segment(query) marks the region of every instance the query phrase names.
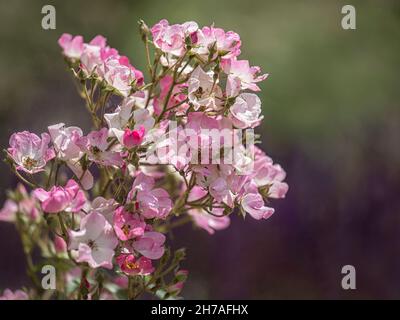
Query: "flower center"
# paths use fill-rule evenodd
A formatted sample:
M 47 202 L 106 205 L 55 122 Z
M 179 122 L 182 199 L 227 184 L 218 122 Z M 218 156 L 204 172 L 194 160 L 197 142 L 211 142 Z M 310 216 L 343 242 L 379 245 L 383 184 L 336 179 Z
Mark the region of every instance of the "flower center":
M 96 241 L 90 240 L 89 240 L 87 244 L 91 249 L 96 249 L 97 247 L 96 243 L 94 242 Z
M 198 99 L 200 99 L 202 96 L 204 92 L 203 93 L 203 89 L 204 88 L 200 87 L 194 92 L 194 96 Z
M 91 152 L 95 155 L 98 155 L 96 154 L 100 153 L 101 150 L 96 146 L 92 146 L 91 148 Z
M 127 236 L 129 235 L 130 230 L 130 226 L 126 224 L 124 224 L 122 228 L 123 233 Z
M 127 268 L 131 270 L 136 269 L 138 268 L 138 264 L 133 262 L 129 262 L 126 264 Z
M 27 157 L 23 159 L 23 165 L 26 169 L 30 170 L 31 169 L 37 165 L 38 161 L 33 159 L 29 157 Z

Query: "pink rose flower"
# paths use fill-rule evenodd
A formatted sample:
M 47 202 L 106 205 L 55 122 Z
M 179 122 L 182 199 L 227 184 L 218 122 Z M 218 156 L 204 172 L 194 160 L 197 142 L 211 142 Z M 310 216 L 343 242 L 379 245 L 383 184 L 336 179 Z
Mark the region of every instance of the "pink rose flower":
M 22 132 L 14 133 L 10 138 L 8 152 L 17 165 L 17 170 L 21 170 L 31 174 L 43 171 L 47 162 L 55 157 L 54 149 L 48 147 L 50 140 L 50 136 L 46 133 L 42 133 L 41 138 L 34 134 L 27 131 Z
M 50 134 L 51 140 L 58 158 L 64 161 L 73 160 L 78 160 L 83 154 L 80 148 L 77 144 L 79 140 L 83 135 L 82 130 L 78 127 L 66 127 L 64 123 L 60 123 L 47 127 Z
M 138 83 L 142 82 L 143 79 L 139 73 L 135 72 L 137 69 L 132 69 L 130 65 L 125 65 L 126 61 L 122 60 L 122 64 L 120 58 L 112 57 L 105 61 L 103 66 L 98 71 L 100 76 L 111 86 L 121 93 L 122 96 L 127 97 L 130 93 L 132 89 L 132 85 L 134 82 Z M 136 77 L 139 75 L 139 79 Z
M 128 275 L 147 275 L 151 274 L 154 270 L 151 260 L 143 256 L 138 259 L 132 254 L 120 254 L 116 259 L 116 260 L 122 271 Z
M 16 213 L 18 212 L 18 205 L 12 200 L 9 199 L 5 201 L 5 202 L 2 209 L 0 211 L 0 221 L 11 222 L 15 221 L 16 217 Z
M 261 102 L 258 96 L 254 94 L 250 93 L 241 93 L 236 99 L 234 103 L 230 108 L 230 117 L 234 125 L 238 128 L 244 129 L 247 128 L 253 128 L 259 125 L 264 116 L 260 116 L 261 112 Z
M 187 22 L 181 25 L 177 24 L 169 25 L 169 22 L 165 18 L 151 28 L 151 32 L 153 37 L 153 41 L 156 47 L 163 51 L 163 52 L 172 54 L 176 56 L 182 56 L 186 49 L 185 38 L 189 36 L 195 32 L 199 28 L 195 22 Z
M 43 211 L 47 213 L 56 213 L 64 211 L 69 212 L 78 212 L 82 209 L 86 202 L 86 197 L 84 193 L 79 186 L 75 181 L 70 179 L 65 187 L 58 186 L 54 186 L 48 191 L 41 188 L 35 189 L 33 194 L 41 203 Z
M 155 183 L 154 178 L 141 172 L 138 172 L 140 173 L 136 176 L 132 186 L 132 190 L 131 191 L 129 196 L 128 194 L 128 199 L 132 200 L 132 196 L 133 197 L 135 192 L 138 191 L 149 191 L 153 188 Z
M 274 209 L 269 207 L 264 206 L 264 201 L 262 197 L 259 193 L 249 193 L 245 195 L 244 195 L 241 201 L 241 206 L 245 212 L 249 213 L 254 219 L 258 220 L 263 219 L 267 219 L 274 213 Z
M 92 212 L 84 217 L 81 221 L 79 231 L 69 231 L 69 235 L 70 241 L 69 248 L 76 257 L 76 262 L 87 262 L 91 268 L 103 267 L 108 269 L 112 269 L 112 261 L 114 254 L 114 250 L 118 244 L 118 240 L 114 233 L 113 228 L 107 221 L 104 216 L 96 212 Z
M 209 187 L 209 191 L 210 193 L 216 201 L 225 203 L 226 204 L 230 207 L 234 207 L 234 195 L 230 189 L 227 180 L 222 177 L 218 177 L 210 183 Z
M 194 223 L 199 227 L 207 231 L 210 235 L 214 234 L 216 230 L 222 230 L 228 228 L 230 224 L 230 217 L 226 216 L 217 217 L 209 214 L 205 211 L 201 209 L 192 209 L 187 212 L 193 219 Z M 213 212 L 218 215 L 222 215 L 223 210 L 214 207 Z
M 83 152 L 87 153 L 90 160 L 101 165 L 108 166 L 122 166 L 124 162 L 120 153 L 120 152 L 109 149 L 108 134 L 108 128 L 103 128 L 98 131 L 93 131 L 89 133 L 86 137 L 81 137 L 78 142 L 77 142 Z
M 17 290 L 14 292 L 13 292 L 9 289 L 5 289 L 2 296 L 0 296 L 0 300 L 29 300 L 28 294 L 25 292 L 21 290 Z
M 79 35 L 73 37 L 73 36 L 67 33 L 63 33 L 65 34 L 62 34 L 58 41 L 58 43 L 63 50 L 63 55 L 64 55 L 69 58 L 76 59 L 80 59 L 81 56 L 84 48 L 83 37 Z
M 150 259 L 155 260 L 161 258 L 164 253 L 164 247 L 165 237 L 162 233 L 156 232 L 145 232 L 141 237 L 134 241 L 132 245 L 133 249 L 140 253 L 144 256 Z
M 286 178 L 286 173 L 283 169 L 279 164 L 273 164 L 272 159 L 267 156 L 262 150 L 255 146 L 255 155 L 254 172 L 252 176 L 254 183 L 259 187 L 269 186 L 268 193 L 268 197 L 273 198 L 284 198 L 289 188 L 288 184 L 282 181 Z
M 194 51 L 205 59 L 208 59 L 210 52 L 210 48 L 214 47 L 215 52 L 212 58 L 214 60 L 219 53 L 223 59 L 227 59 L 238 56 L 240 53 L 240 49 L 241 43 L 240 36 L 236 33 L 232 31 L 225 32 L 222 28 L 209 27 L 205 26 L 197 31 L 197 39 L 196 46 Z
M 5 203 L 3 207 L 0 211 L 0 221 L 12 222 L 15 221 L 17 212 L 18 212 L 28 219 L 35 220 L 39 215 L 39 209 L 37 200 L 32 195 L 28 193 L 24 185 L 18 184 L 16 191 L 18 195 L 19 201 L 15 202 L 14 200 L 8 199 Z
M 78 127 L 66 127 L 64 123 L 60 123 L 47 127 L 51 137 L 57 157 L 58 158 L 66 162 L 67 166 L 71 169 L 75 176 L 79 178 L 81 184 L 85 190 L 90 190 L 93 186 L 93 177 L 89 170 L 83 170 L 79 161 L 84 154 L 78 144 L 83 135 L 82 130 Z
M 221 64 L 223 71 L 231 77 L 238 78 L 241 82 L 241 89 L 245 90 L 249 89 L 253 91 L 260 91 L 260 89 L 256 83 L 264 80 L 267 78 L 268 74 L 259 75 L 261 69 L 257 66 L 250 67 L 248 60 L 238 60 L 235 58 L 231 59 L 223 60 Z
M 146 224 L 143 219 L 142 219 L 136 214 L 131 213 L 124 210 L 124 207 L 121 206 L 115 211 L 113 225 L 114 223 L 114 229 L 116 234 L 120 240 L 125 241 L 138 237 L 142 236 L 145 232 Z
M 212 110 L 218 110 L 222 105 L 221 99 L 222 95 L 221 89 L 218 85 L 214 83 L 213 74 L 204 72 L 202 68 L 199 65 L 192 73 L 188 81 L 188 96 L 189 102 L 193 105 L 195 110 L 197 110 L 202 106 L 203 106 Z
M 92 202 L 91 207 L 89 211 L 89 213 L 94 212 L 101 213 L 111 225 L 113 222 L 114 212 L 119 205 L 114 199 L 106 199 L 100 196 L 95 198 Z
M 161 219 L 165 219 L 170 212 L 172 208 L 172 202 L 168 193 L 168 192 L 161 188 L 153 188 L 155 183 L 153 178 L 140 172 L 136 177 L 131 190 L 128 195 L 128 201 L 136 201 L 138 206 L 138 211 L 147 219 L 157 218 Z
M 129 128 L 125 129 L 122 141 L 123 141 L 123 145 L 129 149 L 141 144 L 143 140 L 145 133 L 145 129 L 143 125 L 141 125 L 139 129 L 135 130 L 130 130 Z
M 144 217 L 148 219 L 156 218 L 165 219 L 170 212 L 172 208 L 172 202 L 169 196 L 168 192 L 161 188 L 156 188 L 149 191 L 139 191 L 137 194 L 137 200 L 139 204 L 139 209 Z

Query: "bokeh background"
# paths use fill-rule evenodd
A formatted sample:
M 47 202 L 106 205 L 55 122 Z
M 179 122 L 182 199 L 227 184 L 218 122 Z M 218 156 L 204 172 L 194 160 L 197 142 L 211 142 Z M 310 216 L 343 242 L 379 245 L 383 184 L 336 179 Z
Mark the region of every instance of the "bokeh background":
M 250 299 L 265 299 L 400 298 L 400 96 L 399 92 L 400 50 L 400 1 L 266 1 L 262 0 L 198 1 L 76 1 L 0 0 L 0 145 L 5 148 L 12 132 L 26 129 L 35 132 L 43 132 L 49 124 L 61 122 L 89 129 L 89 118 L 67 72 L 56 41 L 62 33 L 83 34 L 87 40 L 98 34 L 106 35 L 111 45 L 130 57 L 134 65 L 145 71 L 142 45 L 137 30 L 137 19 L 144 19 L 150 26 L 164 17 L 175 23 L 193 19 L 203 26 L 212 24 L 238 32 L 243 40 L 242 56 L 272 75 L 261 86 L 265 120 L 261 130 L 264 149 L 287 170 L 290 187 L 286 200 L 275 202 L 276 214 L 267 221 L 234 219 L 231 227 L 212 236 L 188 226 L 176 232 L 171 244 L 188 248 L 188 256 L 185 265 L 191 273 L 184 292 L 185 298 Z M 0 227 L 0 288 L 17 288 L 27 283 L 21 246 L 13 226 L 3 223 Z M 41 27 L 41 7 L 46 4 L 54 4 L 57 14 L 57 30 L 44 31 Z M 342 6 L 350 3 L 357 9 L 357 30 L 342 30 L 340 23 Z M 357 289 L 346 291 L 341 288 L 341 267 L 347 264 L 354 265 L 357 271 Z M 0 200 L 4 201 L 5 190 L 17 182 L 3 162 L 0 166 Z

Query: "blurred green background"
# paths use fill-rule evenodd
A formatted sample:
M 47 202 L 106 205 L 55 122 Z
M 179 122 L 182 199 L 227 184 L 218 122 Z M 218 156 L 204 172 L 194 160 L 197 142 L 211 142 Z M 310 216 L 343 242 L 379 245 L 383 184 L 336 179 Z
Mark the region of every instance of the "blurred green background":
M 231 227 L 212 236 L 188 227 L 176 233 L 172 244 L 189 248 L 186 266 L 192 273 L 184 292 L 185 298 L 238 298 L 253 299 L 276 298 L 400 298 L 399 252 L 400 246 L 400 147 L 400 96 L 399 92 L 400 50 L 400 1 L 241 1 L 237 0 L 223 1 L 74 1 L 0 0 L 0 145 L 6 147 L 11 133 L 25 129 L 41 133 L 50 124 L 63 122 L 89 129 L 89 119 L 75 90 L 71 77 L 66 71 L 56 39 L 63 33 L 82 34 L 87 41 L 97 34 L 106 35 L 111 45 L 130 57 L 133 65 L 144 71 L 144 52 L 137 29 L 137 20 L 144 19 L 149 26 L 164 18 L 175 24 L 194 19 L 200 25 L 212 24 L 239 33 L 242 40 L 242 56 L 269 73 L 270 77 L 260 85 L 265 119 L 261 130 L 264 149 L 287 170 L 290 189 L 286 200 L 274 203 L 278 212 L 268 221 L 234 220 Z M 0 224 L 0 288 L 16 288 L 26 283 L 21 247 L 12 226 Z M 355 265 L 357 272 L 357 290 L 344 291 L 341 287 L 341 267 L 347 264 Z M 357 30 L 341 29 L 341 7 L 346 4 L 354 4 L 357 14 Z M 57 29 L 46 31 L 41 28 L 41 7 L 52 3 L 56 9 Z M 1 200 L 6 189 L 17 182 L 5 165 L 1 164 Z

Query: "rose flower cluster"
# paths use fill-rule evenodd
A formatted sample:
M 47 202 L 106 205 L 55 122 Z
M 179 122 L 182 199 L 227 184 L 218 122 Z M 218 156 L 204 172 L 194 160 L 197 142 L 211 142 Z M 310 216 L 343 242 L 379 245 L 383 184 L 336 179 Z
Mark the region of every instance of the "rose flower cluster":
M 63 34 L 57 41 L 93 124 L 92 132 L 64 123 L 53 124 L 41 135 L 25 131 L 12 134 L 5 152 L 6 161 L 21 183 L 11 192 L 0 213 L 0 220 L 15 223 L 27 260 L 27 271 L 33 287 L 15 291 L 5 290 L 1 299 L 134 299 L 150 293 L 161 299 L 178 298 L 188 274 L 180 265 L 185 256 L 184 249 L 171 250 L 166 236 L 176 227 L 190 222 L 211 234 L 229 226 L 232 213 L 260 220 L 269 218 L 274 212 L 269 200 L 284 197 L 288 189 L 285 179 L 285 171 L 252 142 L 249 135 L 262 121 L 259 83 L 268 77 L 259 68 L 240 58 L 242 43 L 237 33 L 210 26 L 201 28 L 194 21 L 171 25 L 167 20 L 162 20 L 150 28 L 140 20 L 139 28 L 146 52 L 147 76 L 133 66 L 128 58 L 107 43 L 106 39 L 100 35 L 87 42 L 80 35 Z M 56 271 L 53 291 L 43 285 L 41 267 L 52 265 Z M 215 137 L 209 133 L 225 131 L 233 134 Z M 39 250 L 42 258 L 39 262 L 31 256 Z

